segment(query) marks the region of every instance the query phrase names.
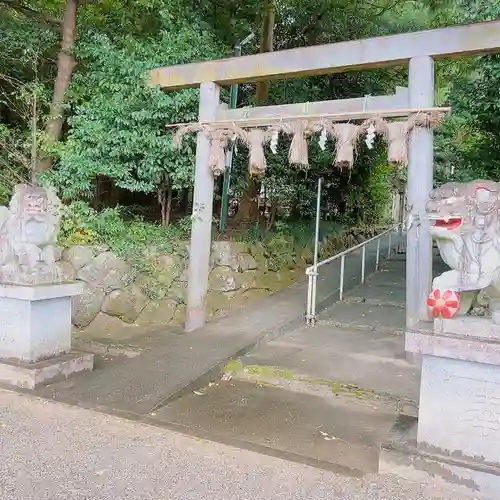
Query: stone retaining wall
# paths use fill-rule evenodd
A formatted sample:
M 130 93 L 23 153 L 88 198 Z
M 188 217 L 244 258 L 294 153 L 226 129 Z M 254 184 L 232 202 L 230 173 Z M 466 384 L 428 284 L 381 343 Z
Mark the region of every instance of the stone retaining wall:
M 65 249 L 62 256 L 62 263 L 65 276 L 68 280 L 79 280 L 85 283 L 84 294 L 73 299 L 73 324 L 77 329 L 85 331 L 94 321 L 111 317 L 124 323 L 148 326 L 179 325 L 183 322 L 185 311 L 185 294 L 187 286 L 187 250 L 184 255 L 152 254 L 148 259 L 148 272 L 139 272 L 105 248 L 78 245 Z M 222 317 L 233 307 L 257 300 L 291 284 L 304 276 L 304 270 L 311 262 L 312 254 L 309 248 L 274 252 L 262 244 L 251 245 L 232 242 L 214 242 L 212 248 L 212 267 L 209 278 L 209 290 L 207 298 L 208 318 Z M 364 230 L 364 234 L 353 234 L 335 235 L 321 245 L 324 252 L 330 256 L 334 249 L 353 245 L 372 235 L 373 231 Z

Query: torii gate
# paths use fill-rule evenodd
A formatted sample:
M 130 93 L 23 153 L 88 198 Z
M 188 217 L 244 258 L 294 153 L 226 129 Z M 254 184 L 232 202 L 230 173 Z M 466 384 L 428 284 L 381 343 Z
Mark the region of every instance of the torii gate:
M 214 122 L 257 118 L 262 119 L 262 125 L 268 125 L 272 116 L 288 117 L 302 113 L 300 104 L 231 110 L 221 108 L 219 101 L 220 85 L 319 75 L 408 64 L 409 70 L 408 109 L 392 110 L 390 96 L 378 98 L 381 106 L 376 112 L 381 116 L 404 116 L 422 109 L 432 108 L 434 103 L 434 59 L 491 54 L 500 52 L 500 20 L 467 25 L 287 50 L 234 58 L 158 68 L 150 71 L 150 85 L 158 85 L 165 90 L 176 90 L 200 86 L 199 122 Z M 408 204 L 410 212 L 410 222 L 407 234 L 406 295 L 406 322 L 408 328 L 427 317 L 425 298 L 431 288 L 432 272 L 432 245 L 425 216 L 425 204 L 433 183 L 433 131 L 417 127 L 409 137 Z M 197 145 L 193 209 L 194 213 L 191 236 L 186 321 L 185 330 L 190 331 L 205 325 L 205 302 L 210 264 L 212 212 L 214 184 L 212 173 L 207 167 L 209 148 L 208 139 L 202 134 L 198 134 Z M 307 111 L 310 115 L 339 112 L 342 107 L 341 101 L 307 103 Z M 352 111 L 353 100 L 347 100 L 351 102 L 346 110 Z M 366 117 L 368 113 L 357 113 L 358 118 Z M 253 119 L 252 126 L 258 125 Z

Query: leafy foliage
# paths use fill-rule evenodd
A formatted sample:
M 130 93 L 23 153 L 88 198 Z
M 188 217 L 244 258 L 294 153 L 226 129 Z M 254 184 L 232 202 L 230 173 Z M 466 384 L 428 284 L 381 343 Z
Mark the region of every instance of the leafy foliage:
M 60 246 L 67 247 L 73 245 L 85 245 L 104 246 L 139 270 L 150 271 L 148 267 L 151 263 L 149 258 L 150 254 L 163 253 L 182 252 L 183 250 L 181 242 L 188 239 L 191 221 L 189 217 L 167 228 L 138 219 L 126 222 L 121 207 L 108 208 L 98 212 L 82 201 L 75 201 L 63 207 L 59 240 Z
M 500 151 L 497 137 L 500 131 L 500 98 L 498 91 L 500 84 L 500 57 L 492 55 L 447 64 L 448 76 L 445 94 L 453 110 L 452 117 L 440 129 L 436 143 L 436 155 L 438 164 L 437 183 L 453 179 L 463 181 L 479 178 L 498 180 L 500 176 Z M 500 18 L 500 5 L 482 0 L 473 1 L 461 1 L 446 5 L 437 11 L 437 17 L 446 21 L 466 23 Z
M 203 56 L 213 58 L 220 54 L 220 47 L 209 33 L 202 32 L 198 26 L 167 20 L 165 28 L 155 38 L 144 41 L 126 37 L 118 42 L 112 42 L 107 35 L 91 33 L 81 39 L 76 55 L 85 69 L 75 74 L 71 90 L 73 112 L 69 122 L 71 129 L 67 139 L 60 147 L 60 164 L 50 177 L 50 181 L 60 187 L 65 197 L 81 195 L 92 196 L 94 182 L 98 175 L 109 177 L 118 186 L 130 191 L 155 192 L 164 180 L 175 190 L 192 184 L 193 151 L 183 156 L 172 148 L 171 137 L 164 128 L 165 123 L 191 121 L 197 118 L 197 91 L 191 90 L 168 94 L 157 88 L 147 87 L 146 70 L 159 65 L 182 63 Z
M 0 203 L 6 203 L 10 197 L 12 188 L 15 184 L 29 180 L 32 165 L 36 158 L 42 139 L 43 117 L 48 108 L 49 94 L 47 83 L 53 78 L 51 60 L 57 38 L 48 25 L 35 23 L 11 11 L 2 11 L 0 2 L 0 78 Z
M 251 32 L 259 35 L 263 1 L 211 0 L 106 0 L 86 3 L 79 9 L 75 67 L 67 100 L 62 141 L 56 146 L 56 167 L 46 175 L 46 181 L 56 185 L 69 204 L 66 209 L 61 239 L 65 242 L 106 243 L 119 254 L 142 255 L 148 243 L 161 246 L 162 241 L 187 238 L 189 218 L 165 230 L 139 216 L 132 219 L 118 205 L 122 200 L 107 199 L 104 211 L 97 211 L 96 181 L 105 179 L 123 190 L 134 205 L 148 202 L 137 193 L 145 193 L 154 201 L 168 190 L 181 200 L 182 215 L 189 213 L 188 190 L 193 183 L 194 143 L 187 141 L 182 153 L 173 150 L 166 123 L 194 121 L 197 116 L 198 96 L 196 90 L 165 93 L 146 84 L 145 73 L 154 67 L 222 57 Z M 0 203 L 7 202 L 13 184 L 30 178 L 30 169 L 43 140 L 43 130 L 54 81 L 64 0 L 0 0 Z M 287 165 L 287 143 L 283 140 L 276 155 L 268 154 L 268 167 L 263 182 L 265 196 L 275 213 L 273 233 L 257 224 L 240 237 L 263 240 L 275 238 L 277 247 L 286 233 L 302 234 L 291 239 L 310 238 L 312 231 L 310 221 L 315 211 L 317 178 L 325 179 L 323 214 L 333 224 L 380 224 L 386 219 L 394 174 L 386 165 L 384 148 L 379 145 L 374 152 L 361 149 L 352 172 L 333 170 L 330 156 L 313 143 L 309 152 L 311 168 L 306 174 Z M 485 0 L 376 0 L 362 3 L 343 0 L 281 0 L 276 3 L 274 50 L 374 36 L 500 17 L 500 6 Z M 500 130 L 500 57 L 494 56 L 458 61 L 437 62 L 437 103 L 453 105 L 453 116 L 436 133 L 437 183 L 451 178 L 500 177 L 500 151 L 497 140 Z M 395 85 L 406 85 L 406 68 L 394 68 L 271 82 L 267 103 L 274 104 L 339 99 L 394 92 Z M 241 198 L 248 188 L 245 153 L 236 156 L 230 183 L 235 196 Z M 254 105 L 255 85 L 240 85 L 238 106 Z M 244 50 L 246 54 L 259 51 L 258 35 Z

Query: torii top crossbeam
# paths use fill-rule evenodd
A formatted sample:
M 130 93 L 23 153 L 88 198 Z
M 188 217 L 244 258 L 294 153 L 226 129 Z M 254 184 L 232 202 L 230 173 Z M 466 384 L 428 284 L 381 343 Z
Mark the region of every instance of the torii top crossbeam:
M 202 82 L 213 82 L 224 85 L 302 76 L 308 76 L 407 64 L 410 59 L 425 56 L 429 56 L 435 59 L 489 54 L 500 51 L 500 21 L 489 21 L 480 23 L 387 36 L 286 50 L 227 59 L 156 68 L 150 72 L 150 83 L 166 89 L 179 89 L 199 86 Z

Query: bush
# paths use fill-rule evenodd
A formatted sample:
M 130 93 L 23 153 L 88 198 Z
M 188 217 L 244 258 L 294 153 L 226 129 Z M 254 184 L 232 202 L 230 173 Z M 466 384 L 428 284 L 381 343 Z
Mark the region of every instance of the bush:
M 59 237 L 59 244 L 64 247 L 75 245 L 102 245 L 107 247 L 118 256 L 126 261 L 139 270 L 149 271 L 149 256 L 154 253 L 180 253 L 182 242 L 189 238 L 191 220 L 188 216 L 177 223 L 164 228 L 157 224 L 138 219 L 130 221 L 125 221 L 121 208 L 108 208 L 98 213 L 85 202 L 79 201 L 64 206 L 61 219 L 61 229 Z

